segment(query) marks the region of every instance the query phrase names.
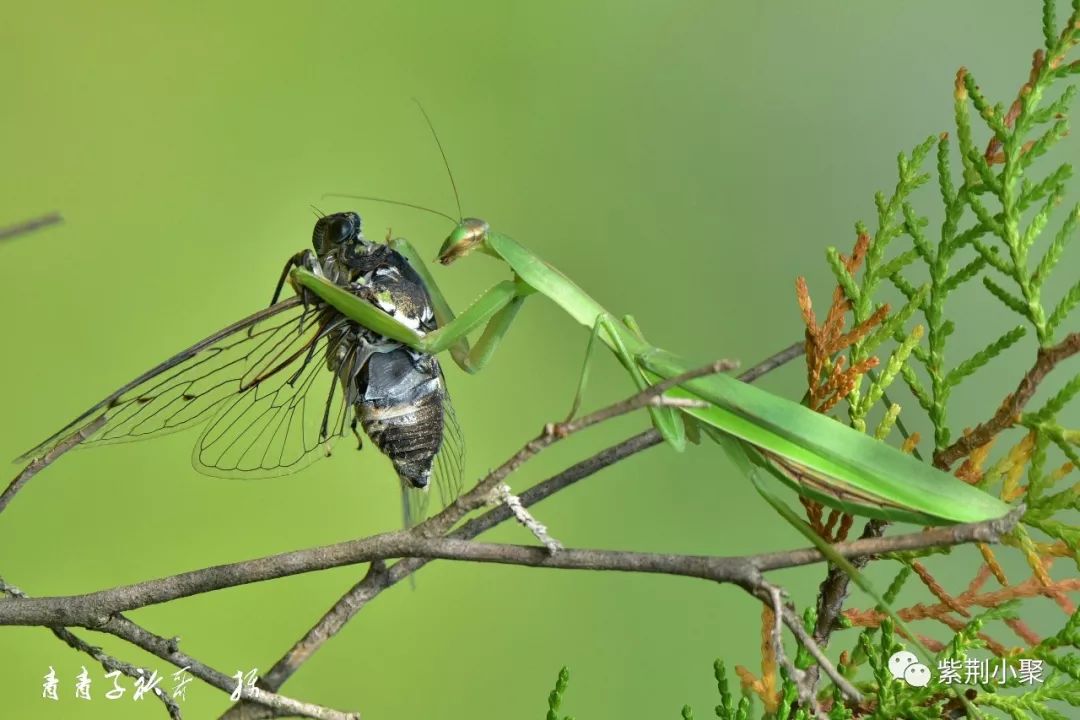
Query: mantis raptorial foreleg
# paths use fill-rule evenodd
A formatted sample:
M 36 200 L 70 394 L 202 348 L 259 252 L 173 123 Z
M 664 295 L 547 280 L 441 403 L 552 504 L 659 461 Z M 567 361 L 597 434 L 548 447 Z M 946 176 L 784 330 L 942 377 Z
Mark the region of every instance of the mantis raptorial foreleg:
M 481 336 L 472 348 L 465 334 L 454 338 L 449 347 L 449 351 L 456 364 L 470 374 L 478 372 L 488 363 L 519 311 L 531 289 L 512 298 L 507 305 L 494 313 L 490 318 Z M 417 250 L 405 238 L 395 238 L 389 241 L 389 245 L 403 256 L 418 273 L 426 285 L 440 330 L 445 333 L 458 320 Z
M 307 290 L 328 301 L 352 319 L 390 339 L 395 340 L 424 353 L 436 354 L 445 350 L 457 350 L 452 356 L 466 372 L 476 372 L 488 362 L 499 342 L 506 332 L 525 298 L 534 291 L 519 281 L 504 281 L 493 286 L 459 316 L 453 317 L 445 305 L 450 321 L 425 336 L 395 319 L 376 306 L 302 267 L 296 267 L 293 273 L 301 292 Z M 468 334 L 485 325 L 485 329 L 475 346 L 470 349 L 467 340 Z

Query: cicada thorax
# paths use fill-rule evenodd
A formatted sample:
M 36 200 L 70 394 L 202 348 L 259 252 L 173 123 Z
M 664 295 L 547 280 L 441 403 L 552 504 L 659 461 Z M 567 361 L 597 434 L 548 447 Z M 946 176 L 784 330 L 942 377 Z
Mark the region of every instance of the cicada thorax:
M 439 364 L 435 357 L 415 351 L 353 323 L 348 333 L 342 336 L 331 356 L 332 369 L 336 372 L 365 434 L 390 459 L 403 483 L 415 488 L 428 487 L 435 461 L 443 443 L 445 405 L 448 401 Z M 339 259 L 355 279 L 349 286 L 350 290 L 414 330 L 425 333 L 435 328 L 434 315 L 429 295 L 421 280 L 403 256 L 387 246 L 370 244 L 365 251 L 342 254 Z

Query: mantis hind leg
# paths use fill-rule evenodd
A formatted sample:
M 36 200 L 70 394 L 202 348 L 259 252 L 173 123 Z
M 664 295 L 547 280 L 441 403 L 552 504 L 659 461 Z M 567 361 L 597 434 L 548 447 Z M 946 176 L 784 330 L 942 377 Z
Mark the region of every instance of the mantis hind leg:
M 601 318 L 604 316 L 598 316 L 596 322 L 594 323 L 586 349 L 582 368 L 574 397 L 572 403 L 571 408 L 563 422 L 569 422 L 576 416 L 581 406 L 581 402 L 588 379 L 589 371 L 594 347 L 602 326 Z
M 651 384 L 632 355 L 628 351 L 623 340 L 622 333 L 628 330 L 640 338 L 640 332 L 632 317 L 627 316 L 625 329 L 619 327 L 613 317 L 607 314 L 602 314 L 597 317 L 589 347 L 601 327 L 606 332 L 610 340 L 610 346 L 632 377 L 639 391 L 646 391 Z M 686 446 L 686 431 L 681 415 L 677 409 L 670 407 L 651 406 L 648 408 L 654 426 L 667 443 L 680 452 Z M 579 394 L 584 386 L 585 370 L 579 386 Z M 587 369 L 588 355 L 585 363 Z M 580 401 L 576 397 L 575 404 Z

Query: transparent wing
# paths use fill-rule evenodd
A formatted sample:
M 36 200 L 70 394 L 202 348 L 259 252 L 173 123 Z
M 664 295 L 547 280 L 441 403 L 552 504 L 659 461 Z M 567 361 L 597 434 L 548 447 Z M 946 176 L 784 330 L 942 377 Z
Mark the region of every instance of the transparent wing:
M 350 364 L 355 357 L 355 347 L 350 349 L 335 342 L 337 333 L 345 330 L 346 321 L 331 310 L 324 310 L 319 321 L 290 331 L 305 340 L 277 338 L 267 354 L 247 372 L 241 383 L 243 390 L 227 400 L 197 440 L 192 457 L 195 467 L 209 475 L 248 477 L 269 477 L 295 472 L 330 454 L 332 443 L 345 432 L 349 411 L 348 398 L 330 363 L 329 354 L 337 347 L 345 354 L 339 361 Z
M 344 432 L 348 407 L 336 377 L 327 367 L 327 352 L 333 341 L 336 313 L 328 309 L 305 307 L 299 298 L 291 298 L 230 325 L 144 373 L 109 396 L 18 459 L 23 460 L 42 455 L 98 415 L 106 414 L 105 424 L 82 444 L 93 445 L 139 440 L 184 429 L 214 418 L 195 446 L 194 461 L 199 470 L 213 475 L 270 476 L 291 472 L 326 454 L 329 444 Z
M 432 493 L 438 494 L 440 508 L 444 508 L 456 500 L 463 488 L 465 464 L 465 445 L 464 436 L 449 395 L 446 389 L 446 381 L 444 373 L 442 378 L 443 396 L 443 441 L 434 463 L 432 488 L 418 489 L 402 484 L 402 498 L 404 522 L 407 528 L 414 526 L 428 517 Z

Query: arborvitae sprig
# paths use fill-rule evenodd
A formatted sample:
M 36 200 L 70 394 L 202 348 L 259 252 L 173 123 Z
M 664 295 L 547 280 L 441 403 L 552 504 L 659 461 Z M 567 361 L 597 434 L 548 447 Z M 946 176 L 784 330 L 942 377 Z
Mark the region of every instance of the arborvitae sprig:
M 558 712 L 560 710 L 569 679 L 569 671 L 567 667 L 563 667 L 560 671 L 554 688 L 548 696 L 548 711 L 546 716 L 547 720 L 574 720 L 573 716 L 566 716 L 560 719 Z
M 733 702 L 733 697 L 731 693 L 725 665 L 719 657 L 714 663 L 714 677 L 721 700 L 720 704 L 715 706 L 714 713 L 719 720 L 749 720 L 752 707 L 752 702 L 749 696 L 743 695 L 736 706 Z
M 1071 13 L 1060 31 L 1054 0 L 1044 0 L 1041 21 L 1042 48 L 1035 54 L 1027 81 L 1009 105 L 986 98 L 968 69 L 958 71 L 954 86 L 954 131 L 930 137 L 897 160 L 898 179 L 892 194 L 875 194 L 876 231 L 857 224 L 856 249 L 848 259 L 831 247 L 825 256 L 840 288 L 824 323 L 816 323 L 804 282 L 799 285 L 799 300 L 807 325 L 808 384 L 814 407 L 828 412 L 841 397 L 847 401 L 850 424 L 866 432 L 868 414 L 880 401 L 886 410 L 873 430 L 883 440 L 898 421 L 900 409 L 885 393 L 891 382 L 901 376 L 934 426 L 935 461 L 946 470 L 963 458 L 955 473 L 978 487 L 1027 506 L 1022 522 L 1001 540 L 1027 560 L 1032 577 L 1013 585 L 991 547 L 980 546 L 983 564 L 967 589 L 955 597 L 916 559 L 935 551 L 889 554 L 877 559 L 901 564 L 882 600 L 892 606 L 908 580 L 915 576 L 940 602 L 906 609 L 912 618 L 933 619 L 954 630 L 935 656 L 920 658 L 933 670 L 988 651 L 1011 660 L 1040 660 L 1049 669 L 1042 685 L 1025 685 L 1016 677 L 959 691 L 941 686 L 913 687 L 893 677 L 887 665 L 892 652 L 916 640 L 895 635 L 892 621 L 879 612 L 846 609 L 833 627 L 862 627 L 853 649 L 841 655 L 837 670 L 859 688 L 865 702 L 852 706 L 833 683 L 817 689 L 829 720 L 932 720 L 953 717 L 1065 720 L 1058 708 L 1080 707 L 1080 611 L 1073 613 L 1060 631 L 1042 640 L 1014 618 L 1034 591 L 1056 599 L 1073 586 L 1050 575 L 1051 562 L 1069 556 L 1080 569 L 1080 529 L 1074 521 L 1080 506 L 1080 483 L 1064 479 L 1080 464 L 1080 430 L 1064 426 L 1059 415 L 1080 396 L 1080 375 L 1059 380 L 1038 409 L 1025 407 L 1035 389 L 1064 357 L 1080 353 L 1074 312 L 1080 305 L 1080 278 L 1069 277 L 1062 297 L 1048 299 L 1051 276 L 1077 264 L 1066 259 L 1080 226 L 1080 204 L 1061 207 L 1074 170 L 1066 162 L 1046 169 L 1037 161 L 1056 150 L 1069 129 L 1065 116 L 1077 94 L 1074 86 L 1059 87 L 1080 72 L 1080 61 L 1066 57 L 1080 39 L 1080 0 L 1071 1 Z M 957 441 L 948 421 L 953 390 L 976 376 L 993 360 L 1024 341 L 1035 345 L 1037 362 L 1019 381 L 1020 404 L 1002 403 L 1002 412 Z M 971 323 L 949 314 L 951 294 L 977 282 L 1016 319 L 1003 323 L 981 349 L 958 361 L 950 357 L 948 339 Z M 717 660 L 713 670 L 721 700 L 714 710 L 718 720 L 750 720 L 753 702 L 747 693 L 734 702 L 723 661 Z M 799 688 L 782 668 L 778 702 L 760 716 L 769 720 L 802 720 L 810 714 L 797 702 Z M 922 167 L 932 161 L 944 213 L 940 227 L 929 231 L 929 220 L 916 209 L 914 192 L 932 178 Z M 900 308 L 891 314 L 879 294 L 887 282 L 905 298 Z M 1007 623 L 1026 646 L 1012 649 L 994 636 L 1000 623 Z M 548 720 L 555 720 L 566 684 L 565 670 L 549 700 Z M 800 645 L 793 662 L 801 670 L 811 666 L 813 658 Z M 1028 432 L 1016 442 L 1002 439 L 1014 427 Z M 1056 449 L 1069 462 L 1055 467 L 1049 458 Z M 692 720 L 691 707 L 683 706 L 682 718 Z M 808 611 L 804 624 L 814 626 L 813 613 Z M 1000 588 L 981 589 L 993 578 Z M 875 373 L 873 358 L 886 359 Z
M 884 259 L 890 244 L 905 233 L 906 201 L 911 194 L 931 179 L 928 173 L 920 172 L 920 168 L 932 145 L 931 139 L 914 148 L 910 156 L 900 153 L 897 159 L 898 181 L 892 194 L 888 197 L 879 191 L 874 197 L 877 210 L 877 229 L 872 235 L 862 223 L 856 226 L 857 235 L 869 237 L 863 270 L 858 280 L 852 276 L 836 248 L 829 247 L 826 256 L 838 284 L 844 291 L 851 304 L 853 326 L 859 326 L 868 321 L 885 304 L 874 300 L 881 282 L 897 272 L 900 267 L 914 259 L 915 251 L 906 251 L 890 260 Z M 909 333 L 902 328 L 924 301 L 928 288 L 909 287 L 906 303 L 888 317 L 871 333 L 853 343 L 848 354 L 848 367 L 857 367 L 873 356 L 884 341 L 896 336 L 907 337 Z M 891 356 L 886 368 L 893 367 L 893 372 L 870 374 L 870 387 L 864 392 L 857 383 L 848 394 L 849 418 L 852 426 L 862 431 L 866 431 L 866 416 L 905 364 L 908 355 L 915 348 L 913 343 L 899 347 Z

